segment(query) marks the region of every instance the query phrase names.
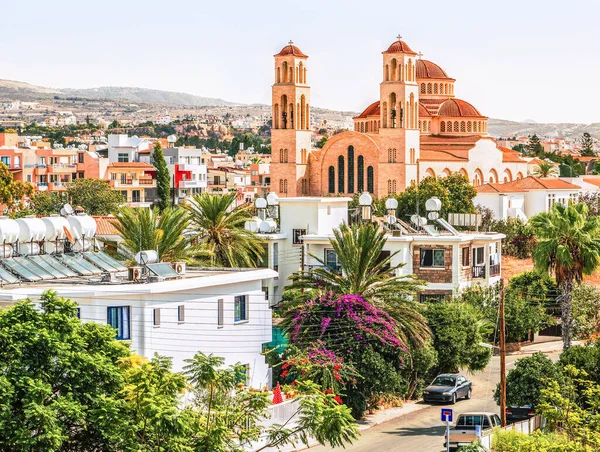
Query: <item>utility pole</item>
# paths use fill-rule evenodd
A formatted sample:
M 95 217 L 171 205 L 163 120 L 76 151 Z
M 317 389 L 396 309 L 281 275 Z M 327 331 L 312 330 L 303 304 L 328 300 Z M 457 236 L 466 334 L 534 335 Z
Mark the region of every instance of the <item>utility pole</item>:
M 500 408 L 501 426 L 506 427 L 506 349 L 505 326 L 505 313 L 504 302 L 505 298 L 504 283 L 503 277 L 500 281 L 499 325 L 500 333 L 499 337 L 500 339 Z

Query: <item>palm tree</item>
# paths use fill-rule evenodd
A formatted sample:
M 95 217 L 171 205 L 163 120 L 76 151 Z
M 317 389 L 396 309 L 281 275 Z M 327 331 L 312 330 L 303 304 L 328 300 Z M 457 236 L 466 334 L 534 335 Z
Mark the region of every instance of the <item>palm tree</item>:
M 410 276 L 397 276 L 395 272 L 406 264 L 402 263 L 392 265 L 392 261 L 398 252 L 386 256 L 382 254 L 386 241 L 386 233 L 375 224 L 354 224 L 350 226 L 344 223 L 334 231 L 334 238 L 329 241 L 337 257 L 340 269 L 330 268 L 324 260 L 312 254 L 310 255 L 321 265 L 309 271 L 302 271 L 292 276 L 291 289 L 312 289 L 317 287 L 340 294 L 356 294 L 361 296 L 389 313 L 397 323 L 404 340 L 416 345 L 422 345 L 431 335 L 419 306 L 413 296 L 423 283 Z
M 181 260 L 188 261 L 195 248 L 190 247 L 190 240 L 183 235 L 188 223 L 188 214 L 186 210 L 179 208 L 167 208 L 161 214 L 157 208 L 136 208 L 122 207 L 115 216 L 117 220 L 114 225 L 122 239 L 121 245 L 127 252 L 129 258 L 133 258 L 136 253 L 143 250 L 157 250 L 160 261 L 177 261 Z
M 263 163 L 263 161 L 260 157 L 254 156 L 249 161 L 250 164 L 259 164 Z
M 264 253 L 263 241 L 260 237 L 244 228 L 246 222 L 252 218 L 252 207 L 248 205 L 235 207 L 236 193 L 232 193 L 220 195 L 202 194 L 197 194 L 190 198 L 186 207 L 190 214 L 190 229 L 201 243 L 205 244 L 212 251 L 212 265 L 228 267 L 255 267 Z
M 588 216 L 588 206 L 584 203 L 565 205 L 555 204 L 551 211 L 539 214 L 530 219 L 530 223 L 537 236 L 538 243 L 533 252 L 534 264 L 540 271 L 553 272 L 561 292 L 560 298 L 562 315 L 562 325 L 563 347 L 566 351 L 571 345 L 572 313 L 572 297 L 573 283 L 581 283 L 584 275 L 592 274 L 600 264 L 600 217 Z
M 558 176 L 559 172 L 558 168 L 552 163 L 546 161 L 542 161 L 532 170 L 532 175 L 539 178 L 554 177 Z

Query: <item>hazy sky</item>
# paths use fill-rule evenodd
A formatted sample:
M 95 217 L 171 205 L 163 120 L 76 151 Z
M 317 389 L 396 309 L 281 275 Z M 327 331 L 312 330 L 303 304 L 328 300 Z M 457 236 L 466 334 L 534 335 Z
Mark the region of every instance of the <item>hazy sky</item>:
M 270 103 L 270 87 L 273 81 L 273 55 L 291 39 L 307 54 L 313 106 L 359 111 L 378 98 L 381 69 L 381 55 L 399 32 L 413 49 L 441 66 L 456 82 L 455 95 L 474 104 L 485 116 L 514 120 L 533 119 L 539 122 L 600 122 L 600 2 L 593 0 L 479 0 L 379 1 L 283 0 L 277 1 L 205 0 L 139 0 L 101 1 L 31 0 L 3 6 L 0 78 L 19 80 L 43 86 L 80 88 L 108 85 L 135 86 L 184 92 L 245 103 Z

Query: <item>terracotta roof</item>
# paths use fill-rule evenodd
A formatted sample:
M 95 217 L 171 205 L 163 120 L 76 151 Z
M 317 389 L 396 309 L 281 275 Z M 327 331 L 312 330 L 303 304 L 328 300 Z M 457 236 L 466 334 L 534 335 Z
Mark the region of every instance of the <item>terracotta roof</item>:
M 469 103 L 461 99 L 451 98 L 442 103 L 439 110 L 438 115 L 441 117 L 483 117 L 479 111 L 473 106 Z
M 298 47 L 290 43 L 286 46 L 282 48 L 280 52 L 273 56 L 282 56 L 291 55 L 302 58 L 308 58 L 308 56 L 303 53 Z
M 98 236 L 119 235 L 119 234 L 114 225 L 118 220 L 113 216 L 93 216 L 94 220 L 96 221 L 97 229 L 96 233 Z
M 359 115 L 354 118 L 355 119 L 361 119 L 369 117 L 367 116 L 380 115 L 380 103 L 381 102 L 377 101 L 371 104 Z
M 427 79 L 431 78 L 440 79 L 448 79 L 452 80 L 442 68 L 436 64 L 430 61 L 426 60 L 418 59 L 416 62 L 416 79 Z
M 416 55 L 416 51 L 415 53 L 404 41 L 398 40 L 397 40 L 389 46 L 389 48 L 384 52 L 382 53 L 405 53 L 409 54 Z
M 419 117 L 431 117 L 431 115 L 425 106 L 419 102 Z
M 150 169 L 154 169 L 154 166 L 148 163 L 144 162 L 113 162 L 109 164 L 109 169 L 110 167 L 125 168 L 137 168 Z
M 585 182 L 600 187 L 600 178 L 596 177 L 584 177 L 583 180 Z
M 421 149 L 419 161 L 468 161 L 468 155 L 460 155 L 460 153 L 452 153 L 447 151 L 437 150 L 424 150 L 422 147 Z
M 428 136 L 421 136 L 421 144 L 434 144 L 447 146 L 448 145 L 461 145 L 474 144 L 480 140 L 485 139 L 492 139 L 490 138 L 473 135 L 463 136 L 436 136 L 430 135 Z
M 503 162 L 512 162 L 527 163 L 525 162 L 527 161 L 522 158 L 520 153 L 511 149 L 499 146 L 497 148 L 501 151 L 503 152 L 502 159 Z
M 525 192 L 531 190 L 550 189 L 569 190 L 580 189 L 581 187 L 557 178 L 538 178 L 531 176 L 525 178 L 502 184 L 490 183 L 476 187 L 476 190 L 481 193 L 492 192 L 504 193 L 517 192 Z

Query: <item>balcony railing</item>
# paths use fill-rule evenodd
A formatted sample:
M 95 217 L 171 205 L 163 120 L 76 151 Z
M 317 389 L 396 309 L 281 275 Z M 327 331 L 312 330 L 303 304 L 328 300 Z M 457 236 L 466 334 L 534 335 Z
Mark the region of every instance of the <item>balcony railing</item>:
M 472 277 L 475 278 L 485 278 L 486 272 L 485 266 L 481 265 L 483 266 L 473 266 L 472 269 Z
M 490 277 L 499 276 L 501 273 L 501 265 L 499 264 L 493 264 L 495 265 L 490 265 Z
M 153 185 L 155 183 L 154 179 L 139 179 L 139 184 L 142 185 Z
M 305 271 L 311 271 L 318 268 L 327 268 L 332 271 L 336 273 L 341 274 L 342 272 L 342 267 L 339 265 L 330 265 L 326 266 L 320 265 L 305 265 Z

